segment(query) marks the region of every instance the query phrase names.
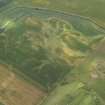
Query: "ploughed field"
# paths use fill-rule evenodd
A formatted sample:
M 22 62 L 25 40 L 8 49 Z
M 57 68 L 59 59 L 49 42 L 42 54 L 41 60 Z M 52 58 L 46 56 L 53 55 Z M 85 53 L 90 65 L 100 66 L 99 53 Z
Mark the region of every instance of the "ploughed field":
M 21 78 L 13 72 L 12 71 L 13 68 L 11 66 L 7 65 L 2 65 L 1 63 L 0 68 L 0 103 L 1 101 L 0 105 L 34 105 L 39 103 L 42 99 L 43 98 L 46 96 L 45 92 L 40 89 L 39 88 L 32 85 L 27 82 L 23 79 Z

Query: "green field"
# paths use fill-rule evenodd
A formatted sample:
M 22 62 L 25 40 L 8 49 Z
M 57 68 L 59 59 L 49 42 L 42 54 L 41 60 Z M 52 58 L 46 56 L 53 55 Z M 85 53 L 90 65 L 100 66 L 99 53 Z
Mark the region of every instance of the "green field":
M 84 16 L 89 17 L 93 19 L 102 26 L 105 27 L 105 15 L 104 11 L 105 7 L 105 1 L 103 0 L 67 0 L 60 2 L 60 0 L 25 0 L 25 3 L 24 0 L 18 0 L 18 4 L 21 5 L 27 5 L 40 7 L 44 7 L 46 8 L 64 11 L 69 13 L 73 13 Z
M 0 102 L 0 105 L 4 105 L 4 104 Z
M 62 85 L 57 87 L 51 94 L 48 98 L 42 105 L 66 105 L 64 104 L 69 105 L 105 105 L 102 103 L 104 103 L 100 98 L 97 94 L 96 96 L 97 92 L 96 94 L 95 91 L 92 90 L 87 88 L 83 83 L 79 82 L 72 82 L 74 83 L 67 84 L 62 86 Z M 64 90 L 66 91 L 63 91 Z
M 43 89 L 47 91 L 48 95 L 44 102 L 42 99 L 41 105 L 105 105 L 105 45 L 105 15 L 103 11 L 105 7 L 105 0 L 61 0 L 63 1 L 57 0 L 17 0 L 14 1 L 10 0 L 6 1 L 0 1 L 0 2 L 4 4 L 0 5 L 0 64 L 5 64 L 13 68 L 12 71 L 28 82 L 43 88 Z

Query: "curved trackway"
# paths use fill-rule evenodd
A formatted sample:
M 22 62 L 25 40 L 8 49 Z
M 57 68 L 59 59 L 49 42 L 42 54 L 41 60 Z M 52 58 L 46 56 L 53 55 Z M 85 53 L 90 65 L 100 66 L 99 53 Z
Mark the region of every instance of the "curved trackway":
M 63 19 L 63 20 L 72 21 L 78 20 L 78 22 L 81 21 L 86 22 L 86 21 L 90 22 L 94 24 L 98 27 L 99 31 L 104 32 L 105 34 L 105 29 L 98 24 L 93 20 L 87 17 L 82 16 L 70 13 L 70 14 L 63 12 L 55 10 L 49 10 L 45 8 L 39 8 L 21 6 L 22 7 L 8 7 L 8 10 L 6 7 L 6 10 L 2 11 L 0 15 L 0 17 L 2 20 L 5 16 L 7 19 L 7 17 L 14 20 L 18 20 L 20 17 L 24 17 L 28 16 L 33 15 L 43 18 L 46 18 L 55 17 Z

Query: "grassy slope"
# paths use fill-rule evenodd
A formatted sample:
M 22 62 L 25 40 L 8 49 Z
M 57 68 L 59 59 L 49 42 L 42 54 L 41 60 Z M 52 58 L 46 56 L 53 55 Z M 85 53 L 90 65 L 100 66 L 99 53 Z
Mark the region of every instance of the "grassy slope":
M 104 25 L 105 28 L 105 15 L 104 11 L 105 7 L 105 1 L 103 0 L 65 0 L 61 2 L 61 0 L 24 0 L 26 1 L 22 0 L 18 0 L 18 3 L 23 4 L 31 5 L 41 7 L 46 7 L 50 9 L 56 9 L 65 11 L 69 13 L 69 12 L 72 13 L 73 13 L 85 16 L 90 17 L 96 20 L 100 25 Z
M 48 3 L 48 0 L 38 0 L 34 1 L 34 0 L 31 2 L 33 3 L 32 5 L 30 1 L 27 0 L 27 2 L 25 1 L 26 4 L 31 5 L 45 7 L 61 10 L 74 13 L 79 14 L 81 15 L 90 17 L 95 19 L 98 22 L 103 24 L 100 25 L 104 25 L 105 20 L 104 17 L 105 19 L 105 14 L 102 12 L 104 9 L 105 2 L 101 0 L 77 0 L 79 1 L 75 0 L 71 0 L 73 1 L 69 0 L 67 2 L 67 0 L 60 2 L 58 1 L 60 0 L 56 0 L 56 3 L 54 0 L 52 1 L 50 0 Z M 98 95 L 99 100 L 101 100 L 101 102 L 96 102 L 95 104 L 94 101 L 90 101 L 94 99 L 89 94 L 86 98 L 85 96 L 84 99 L 81 103 L 80 105 L 97 105 L 97 104 L 98 103 L 98 104 L 99 105 L 104 105 L 103 98 L 104 100 L 105 94 L 103 91 L 104 91 L 105 85 L 102 85 L 105 83 L 104 79 L 97 80 L 96 78 L 95 82 L 93 79 L 93 83 L 89 85 L 94 91 L 95 89 L 95 93 L 93 92 L 92 94 Z M 86 71 L 90 69 L 86 66 L 88 66 L 85 62 L 85 67 L 83 62 L 80 67 L 79 65 L 79 69 L 77 67 L 76 73 L 77 71 L 77 70 L 81 70 L 76 74 L 78 75 L 80 75 L 76 77 L 80 79 L 80 81 L 88 83 L 91 79 L 90 78 L 90 73 L 88 76 L 89 70 L 88 72 Z M 80 99 L 77 94 L 76 99 L 71 103 L 70 104 L 70 105 L 74 105 L 76 104 L 78 105 L 78 102 L 82 99 Z M 50 100 L 44 105 L 46 105 L 50 103 L 50 104 L 55 105 L 56 103 L 53 103 L 51 102 L 54 100 L 56 95 L 59 94 L 58 96 L 62 95 L 58 93 L 56 93 L 53 98 L 51 98 L 52 100 Z M 62 105 L 63 105 L 62 101 L 63 100 L 64 100 L 65 96 L 63 95 L 62 99 L 60 100 L 56 100 L 60 102 L 57 103 L 58 104 L 58 105 L 62 103 Z M 68 89 L 68 93 L 72 91 Z M 58 91 L 60 88 L 62 87 L 58 87 Z M 83 97 L 83 95 L 81 92 L 81 96 Z M 19 1 L 22 2 L 23 2 L 24 5 L 24 1 Z M 58 7 L 58 3 L 60 3 L 59 5 Z M 75 75 L 75 70 L 74 73 Z M 91 104 L 89 103 L 92 102 Z M 75 87 L 74 85 L 73 87 Z M 67 101 L 69 100 L 65 100 Z M 70 86 L 71 88 L 71 85 Z M 62 90 L 61 91 L 62 93 Z M 64 102 L 66 101 L 63 101 Z
M 45 22 L 39 19 L 33 20 L 33 22 L 31 22 L 29 21 L 26 25 L 23 21 L 18 24 L 19 23 L 13 23 L 17 25 L 16 26 L 7 30 L 6 35 L 3 36 L 1 33 L 1 49 L 0 53 L 1 53 L 0 57 L 6 61 L 6 62 L 11 64 L 13 65 L 24 72 L 25 74 L 29 75 L 32 79 L 37 80 L 46 87 L 48 88 L 48 86 L 54 83 L 58 78 L 61 74 L 62 76 L 64 72 L 69 71 L 68 70 L 68 66 L 67 64 L 63 64 L 66 61 L 67 62 L 71 63 L 72 61 L 75 62 L 76 60 L 72 58 L 74 58 L 79 59 L 77 58 L 81 57 L 81 53 L 84 53 L 89 51 L 92 49 L 88 45 L 90 41 L 91 36 L 93 36 L 93 34 L 99 36 L 97 35 L 104 34 L 99 31 L 97 31 L 97 27 L 92 24 L 91 22 L 83 20 L 76 18 L 75 20 L 71 18 L 70 19 L 71 25 L 66 22 L 68 21 L 64 21 L 57 19 L 55 19 L 51 18 L 50 20 L 45 23 Z M 44 64 L 44 67 L 42 64 L 43 70 L 42 68 L 43 72 L 39 72 L 40 67 L 37 68 L 43 60 L 43 58 L 49 64 Z M 58 58 L 61 59 L 63 59 L 63 63 L 61 61 L 58 63 L 54 61 L 53 62 L 48 59 L 58 60 Z M 38 46 L 36 45 L 40 46 L 40 48 L 37 49 L 40 49 L 37 53 L 36 49 L 30 47 L 34 44 L 35 45 L 34 47 Z M 27 35 L 28 32 L 32 34 L 32 38 L 31 40 L 28 34 Z M 36 21 L 36 24 L 38 21 L 40 25 L 36 25 L 32 23 Z M 47 46 L 44 42 L 45 39 L 47 39 Z M 39 28 L 37 32 L 33 32 L 35 31 L 35 29 Z M 64 67 L 67 70 L 65 71 L 63 70 Z M 51 54 L 51 55 L 52 58 L 49 57 L 51 56 L 47 54 Z M 84 39 L 84 41 L 87 40 L 87 42 L 83 42 Z M 84 33 L 82 33 L 78 32 L 80 31 Z M 74 51 L 71 53 L 72 49 Z M 51 72 L 52 68 L 54 70 Z M 8 11 L 9 15 L 11 14 Z M 48 76 L 45 75 L 48 73 Z M 67 36 L 65 35 L 67 32 Z M 47 34 L 47 38 L 46 36 L 45 34 Z M 89 38 L 88 40 L 88 36 L 89 34 Z M 81 24 L 78 23 L 81 22 Z M 45 24 L 45 26 L 42 25 Z M 80 34 L 80 36 L 77 35 Z M 59 38 L 56 37 L 60 36 L 59 37 Z M 65 43 L 65 45 L 62 44 Z M 6 14 L 8 17 L 7 13 Z M 23 24 L 19 24 L 22 23 L 23 23 Z M 87 29 L 88 26 L 88 31 Z M 28 36 L 23 36 L 26 35 Z M 45 48 L 48 47 L 47 49 Z M 18 57 L 17 59 L 15 58 Z M 55 74 L 56 71 L 56 76 Z M 43 34 L 43 38 L 42 36 Z M 41 46 L 40 45 L 41 42 Z M 57 48 L 57 52 L 56 50 Z M 60 54 L 61 52 L 61 56 Z

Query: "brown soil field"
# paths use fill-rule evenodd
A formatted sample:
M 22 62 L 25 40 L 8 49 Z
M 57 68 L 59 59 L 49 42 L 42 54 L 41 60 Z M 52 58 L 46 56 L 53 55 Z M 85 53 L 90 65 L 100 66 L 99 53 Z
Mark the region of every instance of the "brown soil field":
M 2 65 L 0 65 L 0 102 L 4 103 L 6 105 L 35 105 L 39 103 L 40 103 L 40 102 L 46 95 L 46 93 L 36 86 L 36 87 L 24 80 L 21 80 L 23 79 L 18 77 L 20 76 L 18 76 L 9 69 L 8 66 Z

